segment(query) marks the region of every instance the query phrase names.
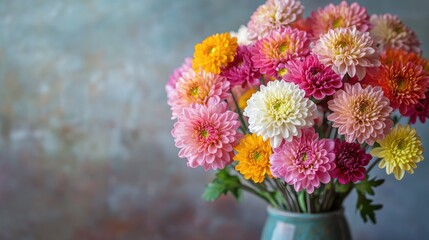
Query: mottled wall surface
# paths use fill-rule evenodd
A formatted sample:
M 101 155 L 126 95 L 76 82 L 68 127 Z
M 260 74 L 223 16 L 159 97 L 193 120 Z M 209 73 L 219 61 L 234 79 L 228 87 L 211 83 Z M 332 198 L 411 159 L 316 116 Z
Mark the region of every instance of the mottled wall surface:
M 247 22 L 251 14 L 262 1 L 250 0 L 137 0 L 107 1 L 98 0 L 74 1 L 35 0 L 31 1 L 0 1 L 0 239 L 258 239 L 265 216 L 265 204 L 247 194 L 240 203 L 227 196 L 214 203 L 203 202 L 200 197 L 205 184 L 212 178 L 212 172 L 187 168 L 183 159 L 179 159 L 170 132 L 172 124 L 164 90 L 164 86 L 171 71 L 193 52 L 193 45 L 212 33 L 234 30 Z M 354 210 L 355 196 L 351 196 L 346 205 L 347 214 L 355 239 L 420 239 L 429 235 L 428 206 L 429 163 L 425 160 L 412 177 L 408 175 L 399 183 L 389 176 L 386 183 L 377 192 L 376 201 L 385 203 L 385 207 L 378 215 L 378 225 L 363 224 Z M 423 43 L 423 51 L 429 51 L 429 30 L 427 29 L 429 2 L 424 0 L 394 1 L 389 0 L 375 1 L 358 1 L 368 7 L 369 13 L 390 12 L 398 15 L 417 32 Z M 302 0 L 308 12 L 328 2 L 318 0 Z M 428 126 L 417 125 L 429 150 Z M 386 176 L 381 170 L 378 175 Z

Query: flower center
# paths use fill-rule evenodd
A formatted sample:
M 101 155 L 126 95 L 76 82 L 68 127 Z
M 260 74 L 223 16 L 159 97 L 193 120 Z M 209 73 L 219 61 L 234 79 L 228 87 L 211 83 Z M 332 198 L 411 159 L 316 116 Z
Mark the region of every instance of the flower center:
M 368 101 L 362 101 L 361 103 L 360 101 L 359 107 L 359 111 L 360 113 L 364 113 L 369 105 Z
M 190 95 L 194 97 L 198 96 L 199 91 L 199 87 L 197 86 L 192 88 L 191 87 L 190 94 Z
M 332 21 L 332 26 L 334 29 L 337 28 L 342 27 L 344 22 L 344 19 L 342 18 L 336 18 L 338 19 L 334 19 L 333 23 Z
M 308 154 L 305 152 L 301 154 L 301 157 L 300 157 L 303 162 L 307 161 L 308 159 Z
M 282 77 L 289 72 L 288 71 L 286 68 L 283 68 L 278 71 L 278 75 Z
M 251 153 L 251 159 L 255 160 L 256 161 L 260 160 L 260 158 L 262 154 L 258 151 L 254 151 L 252 152 Z
M 278 98 L 272 100 L 268 102 L 268 108 L 271 115 L 275 120 L 280 120 L 289 118 L 293 110 L 293 102 L 289 100 L 291 99 L 289 98 Z
M 214 142 L 217 141 L 218 137 L 218 130 L 210 124 L 208 123 L 203 123 L 201 124 L 195 128 L 195 132 L 197 141 L 203 143 L 209 143 L 209 144 Z
M 216 47 L 215 46 L 211 46 L 210 48 L 209 46 L 208 55 L 210 55 L 211 56 L 215 54 L 216 51 Z
M 337 48 L 341 48 L 341 49 L 346 47 L 350 45 L 352 45 L 353 42 L 350 36 L 346 35 L 342 35 L 338 37 L 334 43 L 334 47 Z

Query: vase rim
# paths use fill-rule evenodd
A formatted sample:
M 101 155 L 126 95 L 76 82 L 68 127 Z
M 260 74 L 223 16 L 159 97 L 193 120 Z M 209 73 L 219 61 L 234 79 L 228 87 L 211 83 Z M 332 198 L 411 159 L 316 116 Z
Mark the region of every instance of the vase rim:
M 306 213 L 290 212 L 286 210 L 283 210 L 275 208 L 269 205 L 268 205 L 267 209 L 267 213 L 285 217 L 304 218 L 310 219 L 311 218 L 319 218 L 330 217 L 334 215 L 343 215 L 344 211 L 344 209 L 342 208 L 338 210 L 334 211 L 327 212 L 313 213 Z

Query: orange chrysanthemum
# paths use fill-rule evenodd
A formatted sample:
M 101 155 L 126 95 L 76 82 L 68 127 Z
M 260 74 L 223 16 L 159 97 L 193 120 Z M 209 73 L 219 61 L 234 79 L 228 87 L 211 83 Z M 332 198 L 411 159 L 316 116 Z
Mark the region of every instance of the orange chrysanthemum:
M 255 134 L 248 134 L 242 139 L 238 145 L 234 148 L 237 152 L 233 159 L 239 163 L 234 168 L 243 175 L 245 179 L 252 179 L 256 183 L 260 183 L 264 181 L 266 175 L 272 178 L 272 174 L 270 170 L 270 156 L 272 153 L 272 149 L 269 140 L 264 142 L 262 137 Z
M 417 65 L 412 62 L 393 61 L 391 65 L 382 65 L 375 77 L 372 85 L 379 85 L 383 90 L 385 96 L 389 98 L 392 107 L 399 110 L 402 115 L 406 115 L 410 108 L 414 105 L 421 99 L 425 98 L 425 93 L 428 89 L 429 85 L 429 77 L 426 73 L 421 65 Z
M 390 65 L 395 61 L 399 61 L 405 64 L 408 62 L 411 62 L 415 64 L 415 65 L 419 65 L 427 69 L 428 64 L 427 60 L 422 58 L 420 54 L 417 54 L 413 52 L 409 52 L 399 49 L 397 49 L 389 48 L 381 54 L 380 59 L 381 63 L 384 65 Z
M 203 41 L 195 46 L 194 58 L 192 62 L 192 66 L 195 71 L 197 71 L 201 68 L 207 72 L 212 73 L 218 74 L 221 72 L 221 68 L 226 66 L 229 63 L 233 61 L 235 56 L 238 45 L 237 38 L 231 37 L 229 33 L 224 33 L 222 34 L 216 34 L 211 36 L 207 38 Z

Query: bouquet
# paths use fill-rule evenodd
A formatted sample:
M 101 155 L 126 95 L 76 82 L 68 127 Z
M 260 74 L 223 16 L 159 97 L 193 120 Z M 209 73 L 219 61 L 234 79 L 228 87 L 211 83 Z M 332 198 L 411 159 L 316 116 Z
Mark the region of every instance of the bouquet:
M 188 167 L 217 171 L 215 179 L 207 185 L 203 198 L 210 201 L 217 199 L 220 195 L 230 193 L 238 198 L 242 191 L 250 192 L 276 208 L 293 212 L 309 213 L 328 212 L 340 209 L 345 198 L 353 191 L 357 192 L 357 209 L 365 222 L 369 219 L 375 223 L 375 211 L 383 206 L 373 202 L 374 189 L 385 181 L 369 174 L 374 167 L 385 168 L 387 174 L 401 180 L 406 172 L 412 174 L 423 157 L 422 141 L 412 125 L 429 117 L 429 62 L 422 57 L 417 35 L 396 16 L 387 14 L 369 16 L 365 8 L 356 3 L 349 4 L 344 1 L 337 5 L 330 4 L 311 13 L 307 18 L 303 18 L 303 7 L 298 0 L 268 0 L 254 12 L 247 25 L 240 28 L 238 32 L 215 34 L 196 44 L 193 58 L 187 58 L 181 67 L 175 70 L 166 86 L 168 100 L 175 122 L 172 133 L 181 158 L 186 158 Z

